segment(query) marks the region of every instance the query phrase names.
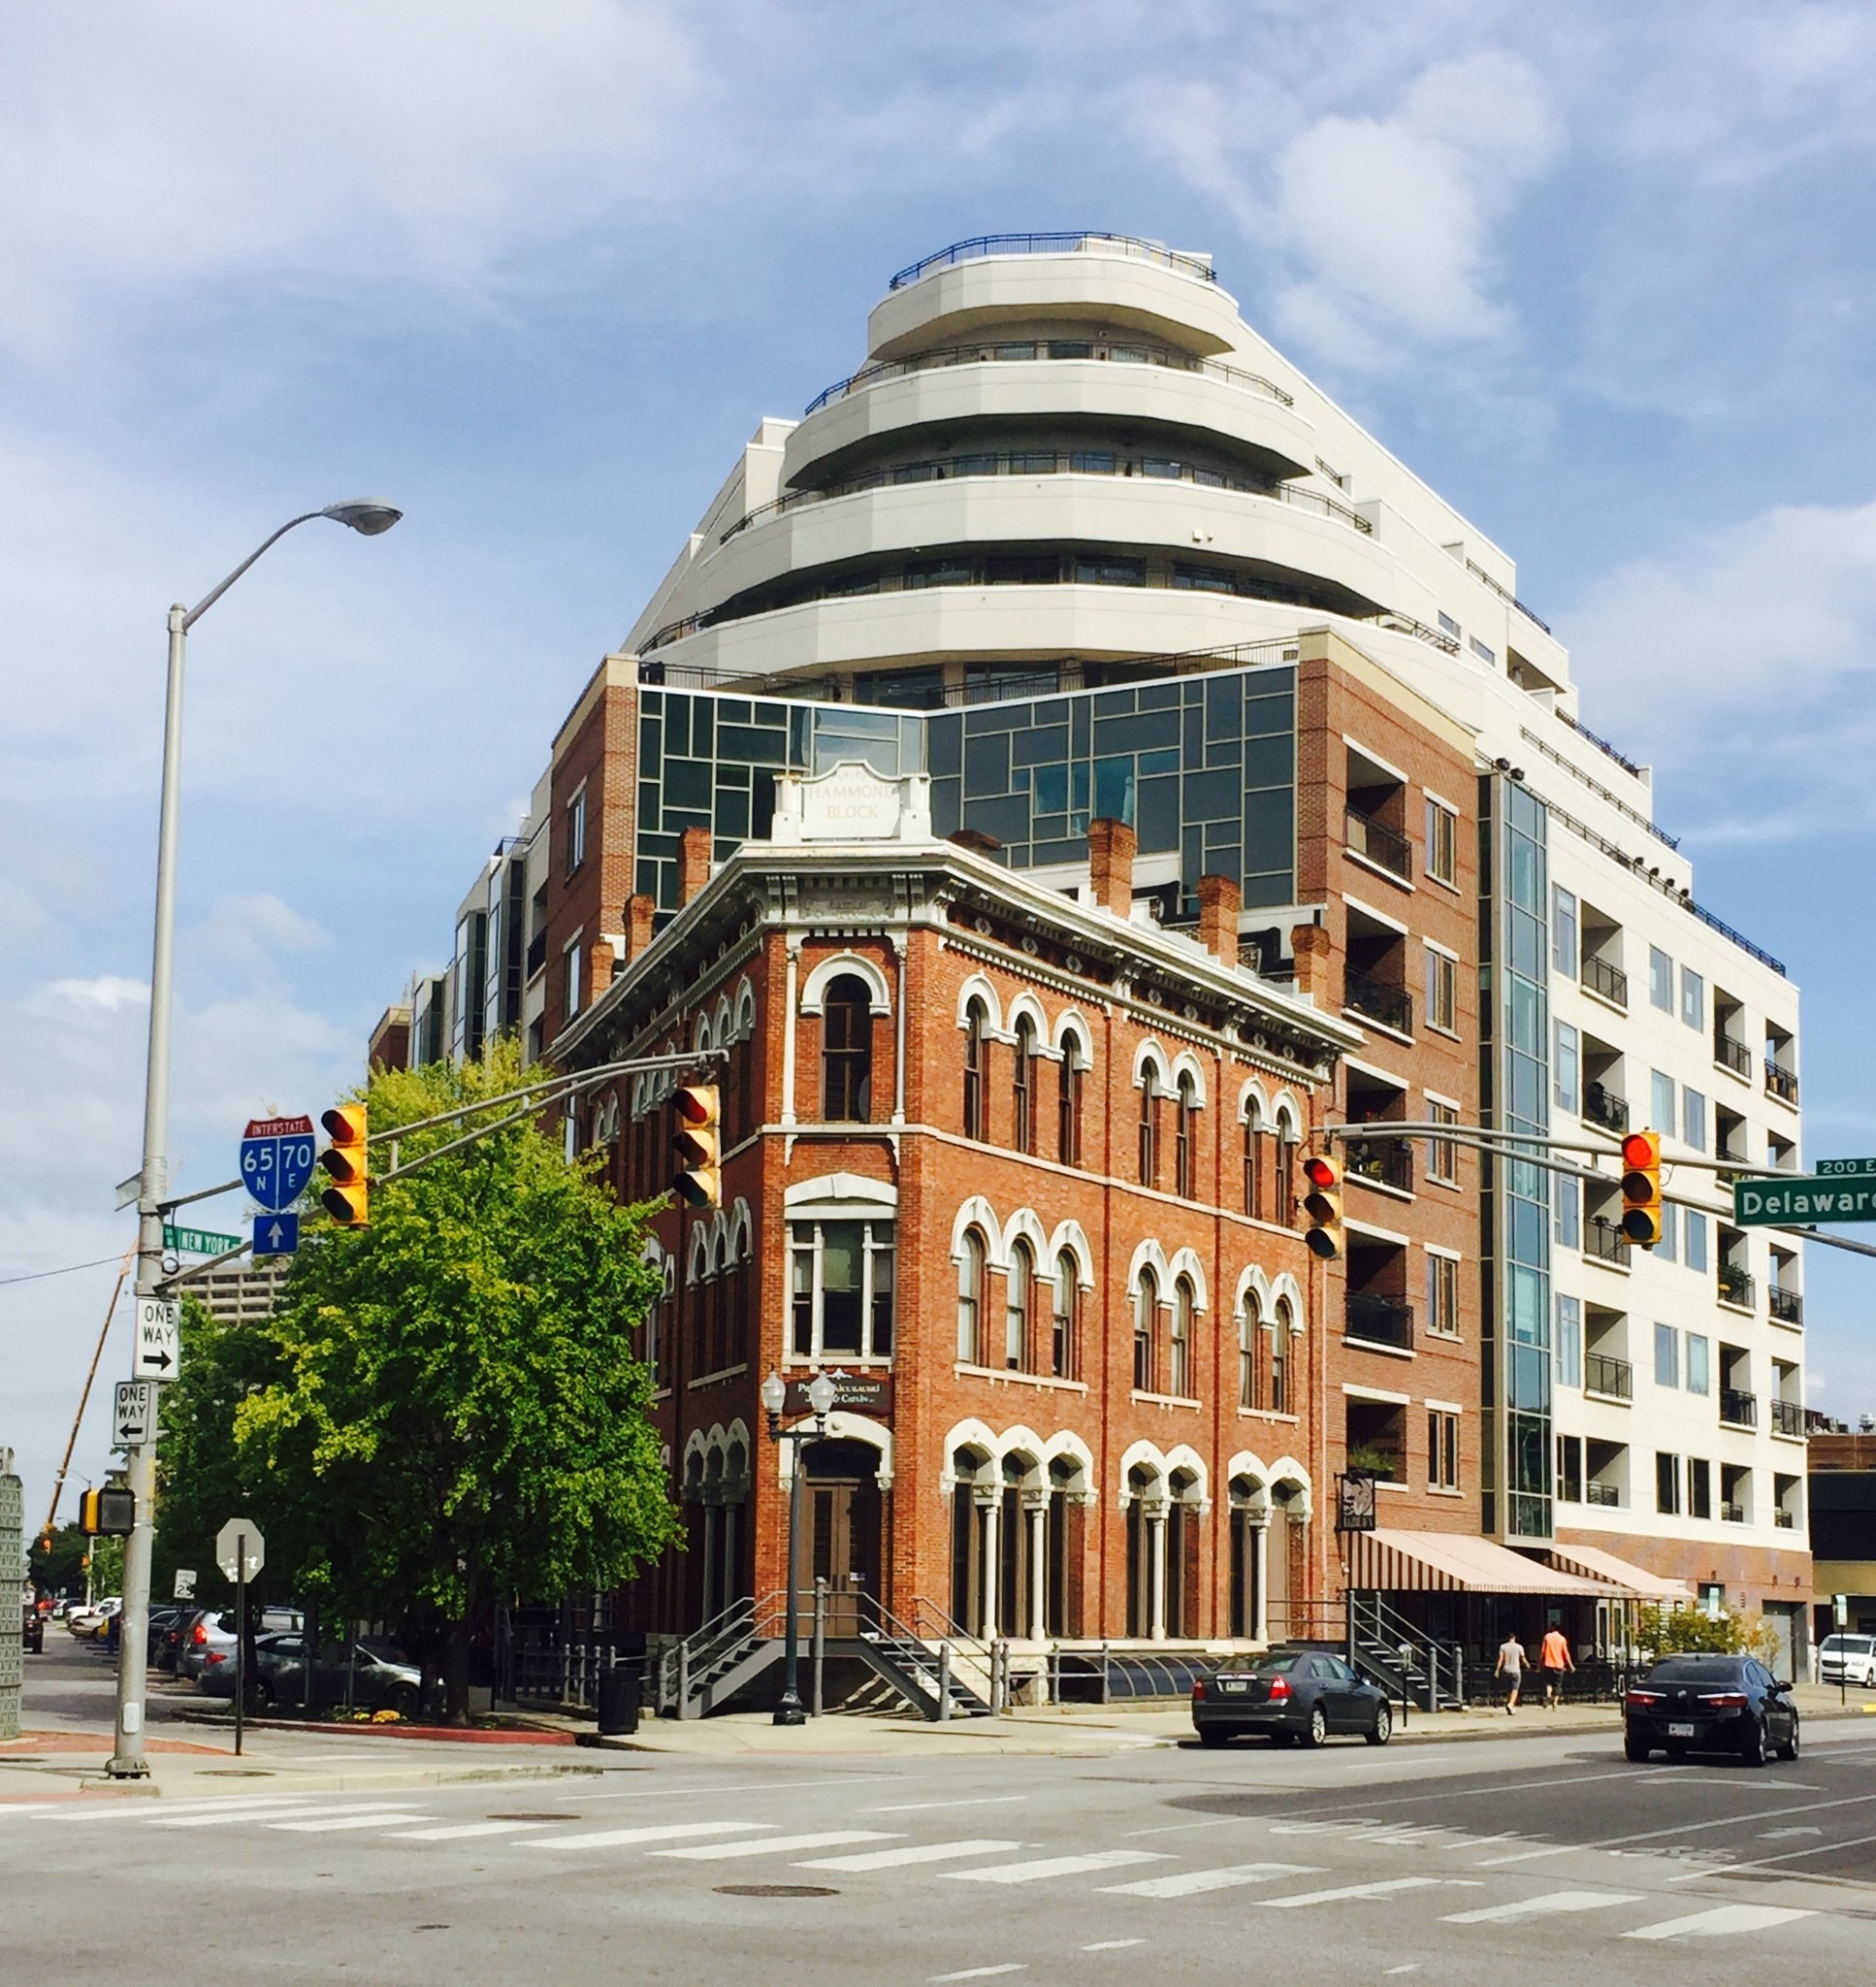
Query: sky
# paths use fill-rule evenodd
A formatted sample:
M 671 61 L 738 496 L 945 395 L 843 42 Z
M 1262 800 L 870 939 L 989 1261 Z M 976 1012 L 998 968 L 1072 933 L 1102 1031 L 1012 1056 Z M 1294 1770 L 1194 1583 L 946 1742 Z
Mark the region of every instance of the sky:
M 358 1077 L 370 1026 L 416 969 L 443 962 L 454 904 L 498 836 L 513 829 L 559 720 L 598 658 L 618 643 L 760 416 L 791 414 L 859 361 L 864 317 L 895 268 L 981 232 L 1094 228 L 1208 250 L 1249 319 L 1518 562 L 1519 590 L 1571 648 L 1587 723 L 1656 770 L 1659 818 L 1695 855 L 1701 900 L 1785 961 L 1803 990 L 1806 1156 L 1876 1154 L 1876 1093 L 1859 991 L 1875 981 L 1876 751 L 1876 11 L 1863 4 L 1494 4 L 1494 0 L 955 0 L 941 9 L 757 0 L 368 0 L 261 10 L 235 0 L 97 0 L 0 19 L 0 1426 L 41 1513 L 131 1225 L 112 1190 L 138 1163 L 167 605 L 197 599 L 284 518 L 346 497 L 386 495 L 407 515 L 380 539 L 309 524 L 272 553 L 192 634 L 179 894 L 175 1157 L 181 1189 L 228 1178 L 242 1123 L 266 1109 L 317 1109 Z M 1811 1402 L 1851 1417 L 1876 1407 L 1875 1262 L 1813 1248 L 1806 1262 Z M 81 1431 L 73 1485 L 106 1466 L 108 1384 Z M 129 1333 L 120 1311 L 102 1374 L 123 1371 Z

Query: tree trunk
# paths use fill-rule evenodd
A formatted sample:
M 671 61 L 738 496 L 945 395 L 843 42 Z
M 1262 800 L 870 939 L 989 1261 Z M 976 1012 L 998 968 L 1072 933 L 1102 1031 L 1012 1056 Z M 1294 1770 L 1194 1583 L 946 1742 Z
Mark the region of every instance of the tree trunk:
M 471 1622 L 467 1616 L 447 1625 L 442 1670 L 444 1692 L 444 1724 L 454 1727 L 466 1727 L 469 1722 L 469 1703 Z

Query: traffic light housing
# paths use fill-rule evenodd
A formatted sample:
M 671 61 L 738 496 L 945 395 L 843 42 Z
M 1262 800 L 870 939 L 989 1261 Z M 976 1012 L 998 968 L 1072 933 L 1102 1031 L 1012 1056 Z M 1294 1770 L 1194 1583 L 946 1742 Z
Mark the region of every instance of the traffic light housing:
M 672 1105 L 680 1124 L 671 1144 L 681 1164 L 672 1182 L 676 1196 L 687 1205 L 697 1208 L 721 1206 L 720 1091 L 716 1085 L 681 1086 L 674 1094 Z
M 1310 1223 L 1305 1234 L 1306 1245 L 1311 1254 L 1324 1261 L 1338 1258 L 1342 1253 L 1342 1161 L 1327 1154 L 1314 1154 L 1304 1159 L 1302 1167 L 1307 1189 L 1302 1204 Z
M 108 1484 L 102 1487 L 88 1489 L 81 1493 L 80 1517 L 81 1530 L 88 1537 L 128 1537 L 135 1528 L 135 1497 L 128 1488 L 120 1484 Z
M 369 1219 L 368 1109 L 365 1104 L 341 1104 L 323 1112 L 321 1122 L 333 1142 L 320 1156 L 319 1163 L 332 1177 L 333 1183 L 320 1196 L 321 1205 L 338 1226 L 354 1229 L 366 1227 Z
M 1663 1238 L 1663 1207 L 1661 1182 L 1660 1134 L 1651 1130 L 1627 1134 L 1622 1141 L 1622 1232 L 1631 1244 L 1651 1249 Z

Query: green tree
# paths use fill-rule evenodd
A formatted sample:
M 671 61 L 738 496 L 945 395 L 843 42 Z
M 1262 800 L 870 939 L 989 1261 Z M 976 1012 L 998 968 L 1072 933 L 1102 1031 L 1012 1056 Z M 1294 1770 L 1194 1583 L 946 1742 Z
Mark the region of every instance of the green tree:
M 1659 1658 L 1680 1653 L 1751 1653 L 1768 1662 L 1777 1639 L 1763 1614 L 1739 1614 L 1724 1610 L 1712 1613 L 1691 1602 L 1671 1606 L 1646 1605 L 1639 1612 L 1637 1638 L 1640 1645 Z
M 586 1161 L 569 1161 L 533 1120 L 491 1134 L 372 1192 L 369 1228 L 340 1231 L 315 1217 L 255 1366 L 230 1354 L 215 1418 L 232 1403 L 234 1473 L 224 1487 L 248 1497 L 263 1527 L 274 1513 L 304 1588 L 357 1616 L 400 1619 L 441 1659 L 447 1718 L 467 1721 L 469 1648 L 501 1597 L 615 1585 L 663 1549 L 678 1529 L 656 1434 L 646 1416 L 653 1381 L 632 1340 L 661 1286 L 644 1257 L 645 1210 L 618 1207 Z M 511 1091 L 532 1075 L 509 1045 L 482 1063 L 374 1074 L 367 1094 L 373 1134 Z M 508 1115 L 505 1105 L 398 1142 L 404 1164 Z

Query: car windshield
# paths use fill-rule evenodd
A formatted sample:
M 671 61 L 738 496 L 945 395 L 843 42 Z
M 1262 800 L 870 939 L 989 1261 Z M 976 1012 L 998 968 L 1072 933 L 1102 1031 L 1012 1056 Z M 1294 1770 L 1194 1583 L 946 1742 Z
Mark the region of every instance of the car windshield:
M 1295 1652 L 1276 1650 L 1241 1663 L 1235 1662 L 1227 1666 L 1230 1673 L 1264 1676 L 1295 1673 L 1303 1658 Z
M 1830 1635 L 1822 1644 L 1822 1652 L 1857 1655 L 1870 1654 L 1876 1646 L 1876 1638 L 1859 1635 Z
M 1647 1680 L 1651 1683 L 1737 1684 L 1742 1680 L 1744 1672 L 1743 1660 L 1735 1657 L 1680 1657 L 1664 1660 L 1650 1673 Z

